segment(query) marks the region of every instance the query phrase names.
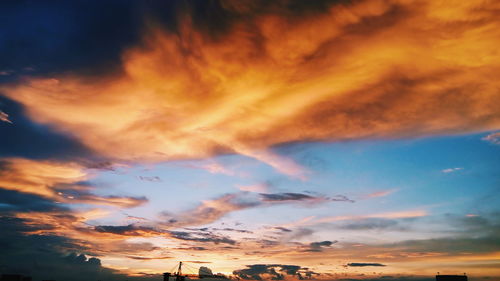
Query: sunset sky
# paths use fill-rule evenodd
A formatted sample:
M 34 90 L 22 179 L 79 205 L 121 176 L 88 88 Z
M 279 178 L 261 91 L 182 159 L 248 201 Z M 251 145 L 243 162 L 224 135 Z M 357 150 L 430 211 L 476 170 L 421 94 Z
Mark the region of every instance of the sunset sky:
M 120 280 L 162 280 L 158 274 L 171 270 L 182 260 L 189 274 L 201 266 L 244 280 L 359 280 L 414 281 L 433 280 L 435 274 L 467 274 L 470 280 L 500 280 L 500 1 L 490 0 L 316 0 L 205 0 L 13 1 L 0 1 L 0 273 L 32 275 L 35 281 L 54 279 L 61 281 Z

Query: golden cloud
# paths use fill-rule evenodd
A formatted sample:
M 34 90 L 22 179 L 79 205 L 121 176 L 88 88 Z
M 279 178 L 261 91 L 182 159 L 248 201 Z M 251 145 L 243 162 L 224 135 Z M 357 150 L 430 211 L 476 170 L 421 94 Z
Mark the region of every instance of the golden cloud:
M 59 184 L 73 184 L 88 178 L 86 174 L 77 164 L 58 164 L 47 161 L 37 161 L 18 158 L 12 159 L 4 159 L 2 169 L 0 173 L 0 187 L 6 189 L 35 194 L 47 197 L 57 197 L 57 193 L 53 188 Z M 79 188 L 79 185 L 73 185 L 72 188 Z
M 274 145 L 295 141 L 414 137 L 441 134 L 455 134 L 500 129 L 500 111 L 496 105 L 500 97 L 500 81 L 496 75 L 500 70 L 500 20 L 496 12 L 500 7 L 499 1 L 431 1 L 381 0 L 336 4 L 321 13 L 297 17 L 277 12 L 265 12 L 235 20 L 227 30 L 215 38 L 194 27 L 188 15 L 180 18 L 178 32 L 172 33 L 153 26 L 146 34 L 142 46 L 130 49 L 123 54 L 123 74 L 92 79 L 66 75 L 49 79 L 27 78 L 24 82 L 1 88 L 7 96 L 23 104 L 32 118 L 78 137 L 84 144 L 109 157 L 121 160 L 159 161 L 184 158 L 201 158 L 219 153 L 234 152 L 256 158 L 271 165 L 281 172 L 300 178 L 307 177 L 307 171 L 292 161 L 271 152 L 268 148 Z M 226 9 L 243 14 L 252 10 L 252 5 L 231 5 L 224 1 Z
M 99 196 L 91 193 L 90 190 L 94 187 L 81 183 L 93 177 L 88 170 L 79 164 L 75 163 L 61 163 L 50 161 L 38 161 L 19 158 L 10 158 L 1 160 L 2 169 L 0 172 L 0 188 L 9 190 L 38 195 L 55 201 L 61 203 L 82 203 L 98 205 L 105 205 L 126 208 L 136 207 L 147 202 L 147 198 L 141 197 L 107 196 Z

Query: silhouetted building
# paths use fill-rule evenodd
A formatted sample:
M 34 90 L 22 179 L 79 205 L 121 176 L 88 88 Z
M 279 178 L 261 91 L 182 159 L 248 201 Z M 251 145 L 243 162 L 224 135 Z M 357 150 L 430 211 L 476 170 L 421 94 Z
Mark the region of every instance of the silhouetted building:
M 22 281 L 22 275 L 12 274 L 2 274 L 1 279 L 1 281 Z
M 436 281 L 468 281 L 468 279 L 466 275 L 436 275 Z
M 25 276 L 17 274 L 2 274 L 0 278 L 0 281 L 31 281 L 32 279 L 31 277 L 27 276 Z
M 169 281 L 169 279 L 171 275 L 171 274 L 167 272 L 168 273 L 163 273 L 163 281 Z

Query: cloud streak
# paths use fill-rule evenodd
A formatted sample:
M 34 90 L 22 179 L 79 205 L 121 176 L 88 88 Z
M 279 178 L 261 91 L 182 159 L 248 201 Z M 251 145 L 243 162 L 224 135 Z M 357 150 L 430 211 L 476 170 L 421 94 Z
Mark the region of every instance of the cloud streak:
M 75 163 L 60 163 L 52 161 L 37 161 L 18 158 L 10 158 L 1 160 L 2 169 L 0 172 L 0 188 L 20 192 L 37 195 L 57 202 L 70 203 L 79 203 L 105 205 L 126 208 L 136 207 L 142 205 L 148 201 L 146 197 L 113 196 L 98 196 L 89 191 L 95 187 L 84 182 L 92 177 L 87 170 L 79 164 Z
M 14 123 L 9 119 L 9 115 L 6 113 L 0 110 L 0 121 L 1 121 L 12 124 Z
M 352 267 L 385 267 L 386 265 L 379 263 L 348 263 L 347 266 Z
M 459 171 L 464 169 L 465 168 L 458 167 L 456 168 L 449 168 L 441 170 L 442 173 L 451 173 Z
M 208 224 L 216 221 L 228 214 L 235 211 L 259 207 L 267 207 L 279 204 L 304 204 L 309 205 L 329 202 L 334 201 L 339 201 L 354 202 L 344 196 L 338 195 L 333 198 L 322 196 L 313 196 L 301 193 L 264 193 L 240 192 L 227 194 L 212 200 L 205 200 L 196 208 L 177 214 L 171 214 L 167 212 L 163 212 L 162 217 L 163 221 L 162 225 L 169 228 L 178 227 L 194 226 Z
M 482 140 L 487 141 L 493 144 L 500 145 L 500 132 L 496 132 L 488 135 L 482 138 Z

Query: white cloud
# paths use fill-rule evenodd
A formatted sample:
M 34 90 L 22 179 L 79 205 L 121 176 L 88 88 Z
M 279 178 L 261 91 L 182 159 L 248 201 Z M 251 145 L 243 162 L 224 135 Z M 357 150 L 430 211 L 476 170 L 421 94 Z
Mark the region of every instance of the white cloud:
M 490 143 L 500 145 L 500 132 L 494 132 L 496 133 L 492 133 L 482 138 L 482 140 L 490 142 Z
M 441 172 L 446 173 L 450 173 L 459 171 L 464 169 L 465 168 L 458 167 L 456 168 L 449 168 L 441 170 Z

